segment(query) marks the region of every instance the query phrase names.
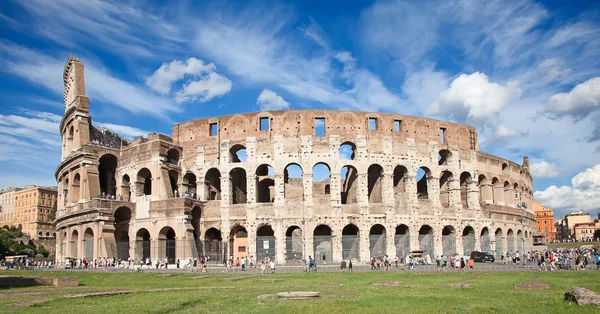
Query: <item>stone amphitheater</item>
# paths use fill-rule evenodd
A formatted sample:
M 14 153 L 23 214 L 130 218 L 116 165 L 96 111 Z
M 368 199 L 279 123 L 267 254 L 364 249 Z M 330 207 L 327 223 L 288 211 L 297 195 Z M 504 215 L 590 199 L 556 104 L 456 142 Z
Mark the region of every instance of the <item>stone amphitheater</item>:
M 412 251 L 425 251 L 433 255 L 484 251 L 499 255 L 502 251 L 530 250 L 535 223 L 532 202 L 532 181 L 526 156 L 521 165 L 480 151 L 476 128 L 444 121 L 389 113 L 327 110 L 294 110 L 258 112 L 192 120 L 174 125 L 172 136 L 152 133 L 128 142 L 105 128 L 93 125 L 89 113 L 90 99 L 85 95 L 84 66 L 77 58 L 69 57 L 64 70 L 65 113 L 60 125 L 63 146 L 62 159 L 55 172 L 59 188 L 59 205 L 55 222 L 57 238 L 57 263 L 69 258 L 113 257 L 123 259 L 180 261 L 183 265 L 205 255 L 216 264 L 231 256 L 259 261 L 270 258 L 281 264 L 298 263 L 310 255 L 319 260 L 334 262 L 351 259 L 366 264 L 372 256 L 404 257 Z

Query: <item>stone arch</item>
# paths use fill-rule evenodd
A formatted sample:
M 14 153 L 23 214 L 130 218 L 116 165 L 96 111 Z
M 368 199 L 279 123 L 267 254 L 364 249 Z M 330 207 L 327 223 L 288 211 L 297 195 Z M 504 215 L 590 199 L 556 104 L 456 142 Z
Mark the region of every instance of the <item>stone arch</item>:
M 299 164 L 295 163 L 289 163 L 284 169 L 284 199 L 296 199 L 304 200 L 303 177 L 303 169 Z
M 371 164 L 368 169 L 368 197 L 369 203 L 383 203 L 383 183 L 384 171 L 382 167 L 378 164 Z
M 71 202 L 69 203 L 74 203 L 78 202 L 81 198 L 80 193 L 81 177 L 79 173 L 76 173 L 73 178 L 73 181 L 71 186 L 72 190 L 71 195 Z
M 138 171 L 137 177 L 138 191 L 142 192 L 143 194 L 141 195 L 152 195 L 152 175 L 151 171 L 147 168 L 143 168 Z
M 451 189 L 450 182 L 453 181 L 453 173 L 447 170 L 445 170 L 441 172 L 441 173 L 439 181 L 440 198 L 440 202 L 443 207 L 449 207 L 450 203 L 450 191 Z
M 130 208 L 123 206 L 116 209 L 113 216 L 114 218 L 114 222 L 115 230 L 114 235 L 116 243 L 116 251 L 113 255 L 122 260 L 126 260 L 130 257 L 129 254 L 130 245 L 129 242 L 129 233 L 130 221 L 132 216 L 132 212 Z
M 503 235 L 503 231 L 501 228 L 497 228 L 495 231 L 495 240 L 496 252 L 496 256 L 500 256 L 503 254 L 504 250 L 503 241 L 504 237 Z
M 131 184 L 129 175 L 125 174 L 122 176 L 121 185 L 121 194 L 120 194 L 124 199 L 126 201 L 130 201 L 131 197 L 131 191 L 130 186 Z
M 493 188 L 490 180 L 486 178 L 486 176 L 482 174 L 478 176 L 479 196 L 479 200 L 484 204 L 493 203 Z
M 275 189 L 274 172 L 273 167 L 267 164 L 263 164 L 256 168 L 256 201 L 259 203 L 270 203 L 274 202 L 275 193 Z
M 508 229 L 506 234 L 507 244 L 507 251 L 512 252 L 516 251 L 515 250 L 514 241 L 515 243 L 514 232 L 512 229 Z
M 452 160 L 452 154 L 449 150 L 443 149 L 439 151 L 438 156 L 438 165 L 443 166 L 441 165 L 445 166 L 449 163 L 448 162 Z
M 491 244 L 489 230 L 487 227 L 483 227 L 481 231 L 480 236 L 480 247 L 482 252 L 486 252 L 490 254 L 494 254 L 491 250 Z
M 495 204 L 499 204 L 504 202 L 504 191 L 502 182 L 496 177 L 495 176 L 492 180 L 493 194 L 493 203 Z
M 149 260 L 147 261 L 151 256 L 151 241 L 150 232 L 144 228 L 140 228 L 136 233 L 136 260 L 140 260 L 144 262 L 144 264 L 148 264 Z
M 234 163 L 245 162 L 247 161 L 247 150 L 245 146 L 240 144 L 236 144 L 231 147 L 229 151 L 230 163 Z
M 314 258 L 315 262 L 326 262 L 332 260 L 332 231 L 329 225 L 321 224 L 314 228 L 313 237 L 313 246 L 315 256 Z
M 426 167 L 420 167 L 417 171 L 417 177 L 416 175 L 417 185 L 417 189 L 418 199 L 427 199 L 429 198 L 428 193 L 428 182 L 431 177 L 431 171 Z
M 299 226 L 293 225 L 288 227 L 286 231 L 286 255 L 285 257 L 286 261 L 299 261 L 303 260 L 304 256 L 303 250 L 304 246 L 303 235 L 302 230 Z
M 509 165 L 507 163 L 503 163 L 502 166 L 502 174 L 508 175 L 510 171 Z
M 171 190 L 173 197 L 178 197 L 180 196 L 179 185 L 179 180 L 178 182 L 179 176 L 179 172 L 175 170 L 170 170 L 168 171 L 170 186 L 171 186 Z
M 471 252 L 475 250 L 475 231 L 473 227 L 467 225 L 463 230 L 462 233 L 463 251 L 463 255 L 465 255 L 470 256 Z
M 393 180 L 394 192 L 396 194 L 400 194 L 406 192 L 406 183 L 407 175 L 408 171 L 406 167 L 399 165 L 394 168 Z
M 386 229 L 383 225 L 379 224 L 374 224 L 371 228 L 369 233 L 370 257 L 377 256 L 387 255 L 387 242 Z
M 340 173 L 340 177 L 342 182 L 341 193 L 341 204 L 354 204 L 358 202 L 358 186 L 357 181 L 358 177 L 358 173 L 355 167 L 348 165 L 342 167 Z
M 89 259 L 87 260 L 91 260 L 95 257 L 94 246 L 94 233 L 92 229 L 91 228 L 87 228 L 84 233 L 83 239 L 84 243 L 84 252 L 83 257 Z
M 418 238 L 419 242 L 419 250 L 426 252 L 432 255 L 432 257 L 435 251 L 434 242 L 434 231 L 432 227 L 428 225 L 422 225 L 419 230 L 419 234 Z
M 214 228 L 210 228 L 206 230 L 204 238 L 204 253 L 210 263 L 219 263 L 225 260 L 223 254 L 222 249 L 222 238 L 220 230 Z
M 234 261 L 248 257 L 249 247 L 248 233 L 245 227 L 239 224 L 231 228 L 230 237 L 229 235 L 230 249 L 229 256 L 233 257 Z M 258 246 L 258 240 L 257 243 Z
M 360 230 L 356 225 L 352 224 L 347 224 L 342 230 L 342 257 L 345 261 L 347 259 L 351 259 L 358 260 L 360 257 Z
M 329 186 L 331 179 L 331 172 L 330 168 L 328 164 L 323 162 L 318 162 L 313 166 L 312 171 L 313 197 L 317 199 L 317 201 L 321 200 L 326 202 L 330 197 L 327 188 Z
M 513 199 L 514 198 L 513 191 L 511 188 L 512 187 L 510 183 L 511 182 L 505 181 L 503 187 L 504 185 L 504 201 L 506 206 L 508 206 L 514 204 Z
M 347 142 L 343 142 L 340 146 L 339 151 L 340 160 L 354 160 L 356 156 L 356 146 L 353 142 L 345 141 Z
M 457 253 L 456 244 L 456 231 L 454 227 L 450 225 L 446 225 L 442 230 L 442 250 L 443 254 L 448 256 Z
M 116 181 L 115 176 L 118 165 L 118 158 L 112 154 L 108 153 L 101 156 L 98 161 L 98 174 L 101 194 L 106 195 L 115 196 L 116 192 Z
M 257 261 L 267 261 L 268 259 L 273 260 L 275 259 L 275 240 L 274 231 L 271 225 L 266 224 L 259 227 L 256 232 L 256 253 Z
M 462 172 L 460 176 L 460 190 L 461 200 L 463 208 L 469 208 L 468 192 L 469 188 L 469 187 L 472 183 L 472 177 L 470 173 L 468 172 Z
M 158 255 L 160 259 L 166 258 L 168 264 L 174 264 L 176 260 L 176 234 L 174 229 L 169 226 L 164 226 L 160 231 L 158 235 L 159 245 L 159 255 Z
M 196 184 L 197 179 L 195 174 L 191 172 L 187 172 L 183 177 L 182 182 L 182 184 L 184 191 L 183 190 L 185 196 L 195 199 L 197 198 L 197 182 Z
M 394 239 L 396 250 L 396 257 L 400 258 L 405 257 L 409 254 L 410 250 L 410 230 L 408 226 L 404 224 L 401 224 L 395 227 L 395 235 Z
M 516 238 L 517 244 L 517 251 L 522 255 L 524 247 L 524 238 L 522 230 L 519 229 L 516 234 L 517 234 L 517 240 Z
M 193 232 L 194 242 L 198 255 L 198 257 L 203 256 L 203 252 L 202 243 L 200 239 L 201 232 L 200 225 L 200 221 L 202 217 L 202 211 L 200 207 L 195 205 L 192 209 L 191 214 L 191 224 L 193 228 Z
M 247 199 L 247 180 L 246 173 L 245 169 L 238 167 L 232 169 L 229 173 L 230 179 L 230 189 L 231 193 L 230 198 L 230 204 L 242 204 L 246 203 Z
M 204 180 L 205 184 L 205 193 L 207 201 L 214 200 L 221 200 L 221 175 L 220 171 L 216 168 L 211 168 L 206 172 Z
M 180 153 L 177 149 L 173 148 L 172 148 L 167 151 L 167 163 L 175 165 L 179 165 Z
M 78 258 L 78 252 L 79 238 L 79 234 L 77 230 L 73 230 L 71 236 L 71 257 Z

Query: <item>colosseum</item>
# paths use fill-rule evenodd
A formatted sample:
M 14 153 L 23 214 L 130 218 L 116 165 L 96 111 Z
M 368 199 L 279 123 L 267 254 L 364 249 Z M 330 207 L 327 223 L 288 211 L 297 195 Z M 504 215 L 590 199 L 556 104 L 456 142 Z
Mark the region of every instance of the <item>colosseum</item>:
M 184 265 L 204 255 L 217 264 L 229 257 L 249 257 L 258 261 L 271 257 L 279 264 L 300 262 L 310 255 L 320 260 L 335 262 L 347 259 L 367 263 L 372 255 L 405 256 L 412 251 L 425 251 L 433 255 L 485 251 L 498 255 L 503 251 L 530 250 L 535 223 L 532 202 L 532 181 L 526 156 L 522 165 L 480 151 L 476 128 L 449 122 L 397 114 L 337 110 L 295 110 L 256 112 L 192 120 L 174 125 L 171 136 L 154 133 L 129 141 L 106 129 L 93 125 L 89 112 L 90 101 L 85 92 L 84 66 L 77 58 L 69 57 L 63 73 L 65 112 L 60 125 L 63 146 L 62 159 L 55 172 L 59 190 L 59 205 L 55 222 L 57 238 L 57 263 L 69 258 L 113 257 L 122 259 L 179 261 Z

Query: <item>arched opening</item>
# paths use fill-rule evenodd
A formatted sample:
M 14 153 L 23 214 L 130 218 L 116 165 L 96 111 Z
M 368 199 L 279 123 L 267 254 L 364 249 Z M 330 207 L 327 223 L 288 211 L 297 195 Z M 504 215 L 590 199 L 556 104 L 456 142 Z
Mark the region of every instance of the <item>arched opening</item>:
M 368 195 L 369 203 L 383 203 L 383 174 L 384 176 L 383 168 L 377 164 L 372 164 L 368 169 Z
M 340 147 L 339 151 L 339 155 L 341 160 L 354 160 L 355 156 L 356 146 L 354 143 L 350 142 L 344 142 Z
M 121 195 L 124 199 L 126 201 L 130 201 L 131 197 L 130 182 L 130 177 L 126 174 L 122 176 L 121 185 Z
M 93 260 L 94 256 L 94 234 L 91 228 L 87 228 L 85 232 L 84 233 L 84 255 L 83 257 L 89 260 Z
M 240 144 L 236 144 L 231 147 L 229 151 L 230 155 L 230 163 L 234 163 L 245 162 L 247 161 L 247 154 L 246 147 Z
M 493 187 L 489 179 L 487 179 L 485 175 L 479 175 L 478 179 L 479 191 L 479 199 L 482 204 L 489 204 L 493 203 Z
M 71 201 L 71 203 L 75 203 L 79 201 L 81 199 L 80 194 L 80 181 L 81 181 L 79 172 L 74 176 L 72 186 Z
M 201 212 L 201 208 L 197 206 L 194 206 L 191 212 L 191 224 L 193 228 L 193 232 L 194 242 L 198 255 L 198 257 L 203 256 L 203 252 L 202 245 L 200 238 L 201 233 L 200 226 L 200 222 L 202 213 Z
M 222 254 L 222 238 L 221 233 L 218 229 L 214 228 L 210 228 L 205 232 L 204 243 L 204 251 L 207 258 L 207 262 L 219 263 L 225 260 Z
M 326 262 L 332 260 L 332 242 L 331 244 L 332 236 L 332 232 L 330 227 L 326 225 L 320 225 L 315 228 L 313 235 L 314 255 L 315 253 L 314 259 L 315 261 Z
M 265 225 L 260 227 L 257 231 L 256 247 L 257 261 L 275 260 L 275 242 L 274 231 L 270 225 Z
M 504 201 L 506 206 L 514 205 L 514 192 L 512 188 L 511 189 L 511 184 L 507 181 L 505 181 L 504 184 Z
M 358 183 L 357 185 L 358 174 L 357 170 L 352 166 L 343 166 L 340 172 L 341 184 L 342 184 L 341 191 L 341 204 L 356 204 L 358 201 Z
M 396 257 L 400 258 L 405 257 L 409 254 L 410 250 L 410 240 L 409 227 L 403 224 L 397 226 L 395 232 L 395 236 L 394 240 L 396 249 Z
M 360 244 L 359 231 L 358 227 L 353 224 L 348 224 L 343 228 L 342 233 L 342 259 L 351 259 L 358 260 L 360 256 Z
M 330 195 L 331 194 L 330 185 L 331 184 L 326 184 L 325 187 L 325 193 L 326 195 Z
M 395 195 L 399 195 L 405 192 L 406 190 L 406 181 L 407 173 L 408 171 L 406 167 L 402 166 L 397 166 L 394 168 L 393 181 L 394 191 Z
M 114 216 L 114 223 L 115 231 L 114 233 L 117 249 L 114 255 L 119 259 L 126 260 L 130 257 L 129 252 L 130 247 L 129 240 L 129 231 L 131 215 L 131 210 L 126 207 L 120 207 L 115 211 Z
M 507 163 L 503 163 L 502 166 L 502 174 L 506 174 L 505 175 L 509 174 L 509 167 Z
M 370 257 L 376 256 L 378 257 L 387 255 L 386 244 L 387 240 L 386 235 L 386 231 L 385 227 L 379 224 L 376 224 L 371 227 L 369 235 L 370 251 Z
M 454 227 L 448 225 L 443 228 L 442 233 L 442 250 L 443 254 L 448 256 L 452 254 L 457 252 L 456 247 L 456 231 L 455 231 Z
M 428 199 L 428 181 L 431 176 L 431 171 L 426 167 L 420 167 L 417 171 L 417 177 L 416 175 L 417 185 L 417 191 L 418 199 Z
M 313 166 L 312 171 L 313 197 L 313 202 L 318 203 L 322 202 L 324 203 L 328 203 L 330 199 L 329 189 L 331 176 L 330 175 L 330 169 L 328 165 L 324 163 L 318 163 Z
M 449 171 L 442 171 L 439 181 L 440 187 L 440 202 L 443 207 L 449 207 L 450 203 L 450 183 L 453 179 L 453 174 Z
M 70 201 L 69 196 L 69 179 L 67 178 L 65 178 L 63 182 L 63 205 L 67 205 Z
M 103 195 L 116 196 L 116 178 L 115 180 L 116 169 L 118 165 L 118 161 L 117 157 L 111 154 L 104 154 L 99 160 L 98 170 L 99 172 L 99 179 L 101 194 Z
M 419 250 L 426 252 L 432 255 L 434 254 L 434 233 L 433 228 L 427 225 L 423 225 L 419 230 L 419 237 L 418 235 L 419 243 Z
M 482 252 L 486 252 L 490 254 L 494 254 L 491 250 L 491 243 L 489 233 L 489 229 L 486 227 L 484 227 L 481 232 L 480 237 L 480 247 Z
M 274 172 L 273 168 L 269 165 L 263 164 L 256 169 L 256 197 L 258 203 L 270 203 L 274 202 L 275 190 L 274 176 Z
M 303 171 L 301 167 L 297 164 L 290 164 L 285 167 L 284 172 L 284 199 L 304 200 L 303 181 Z
M 159 233 L 159 244 L 160 242 L 159 250 L 160 248 L 159 255 L 160 257 L 165 256 L 168 264 L 174 264 L 176 259 L 176 236 L 175 232 L 173 228 L 167 226 L 162 228 Z
M 246 171 L 242 168 L 235 168 L 230 171 L 230 189 L 231 193 L 230 202 L 232 204 L 242 204 L 246 203 L 247 199 L 247 184 Z
M 178 197 L 180 196 L 179 192 L 178 183 L 179 174 L 177 171 L 173 170 L 169 170 L 168 172 L 172 195 L 174 197 Z
M 492 179 L 493 195 L 493 203 L 496 204 L 503 204 L 504 200 L 504 190 L 503 185 L 499 180 L 499 179 L 495 177 Z
M 504 252 L 503 241 L 503 233 L 502 229 L 498 228 L 497 228 L 495 232 L 495 242 L 496 252 L 496 256 L 500 257 L 503 253 Z
M 460 178 L 460 186 L 461 200 L 463 208 L 469 208 L 468 201 L 468 193 L 469 187 L 472 183 L 472 179 L 471 174 L 467 172 L 462 172 Z
M 514 243 L 515 243 L 514 233 L 512 229 L 508 229 L 507 234 L 507 251 L 513 253 L 514 253 L 515 249 Z
M 77 230 L 73 230 L 71 237 L 70 245 L 71 247 L 71 257 L 78 258 L 78 251 L 79 237 L 78 232 Z
M 523 232 L 520 230 L 518 230 L 517 233 L 517 249 L 520 254 L 524 253 L 523 252 L 524 243 Z
M 169 149 L 167 152 L 167 163 L 175 165 L 178 165 L 179 163 L 180 154 L 178 150 L 174 149 Z
M 242 226 L 239 225 L 231 229 L 230 238 L 230 252 L 229 256 L 232 256 L 234 259 L 234 261 L 248 257 L 248 234 L 246 229 Z
M 144 264 L 148 264 L 150 260 L 146 260 L 151 257 L 151 243 L 150 234 L 147 229 L 141 228 L 136 233 L 136 260 L 141 260 Z
M 285 256 L 286 261 L 299 261 L 303 260 L 303 237 L 301 228 L 297 226 L 290 226 L 286 232 L 286 258 Z
M 449 150 L 447 150 L 443 149 L 445 150 L 440 150 L 438 156 L 438 165 L 447 165 L 450 160 L 451 160 L 452 154 Z
M 206 172 L 205 177 L 205 193 L 207 200 L 221 200 L 221 175 L 219 170 L 215 168 L 211 168 Z
M 69 140 L 73 140 L 74 134 L 74 127 L 72 126 L 70 126 L 68 133 L 67 139 Z
M 138 192 L 139 191 L 143 193 L 142 195 L 152 195 L 152 175 L 149 169 L 145 168 L 141 168 L 138 173 L 137 176 Z
M 463 255 L 465 255 L 470 256 L 471 252 L 475 250 L 475 233 L 474 229 L 470 226 L 468 226 L 463 229 L 462 235 L 463 249 Z
M 184 175 L 182 182 L 182 184 L 184 191 L 184 196 L 189 197 L 195 199 L 197 198 L 197 186 L 196 179 L 197 181 L 195 174 L 189 172 Z

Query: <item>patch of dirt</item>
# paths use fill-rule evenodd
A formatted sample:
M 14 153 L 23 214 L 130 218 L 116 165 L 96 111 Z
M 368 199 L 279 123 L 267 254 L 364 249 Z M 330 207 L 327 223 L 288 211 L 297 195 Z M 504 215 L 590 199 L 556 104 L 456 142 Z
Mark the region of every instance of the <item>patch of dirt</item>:
M 202 275 L 204 276 L 200 276 L 188 277 L 188 279 L 194 280 L 207 278 L 212 276 L 208 275 Z
M 50 301 L 51 299 L 46 298 L 42 298 L 40 299 L 36 299 L 23 302 L 19 302 L 6 305 L 6 307 L 11 308 L 22 308 L 32 306 L 36 304 L 38 304 Z
M 567 301 L 574 302 L 580 306 L 587 305 L 594 305 L 600 307 L 600 295 L 593 291 L 580 287 L 573 287 L 565 293 L 564 298 Z
M 262 278 L 260 279 L 256 279 L 253 281 L 258 282 L 266 282 L 273 283 L 285 280 L 281 278 Z
M 326 281 L 324 282 L 319 282 L 320 285 L 337 285 L 341 283 L 338 281 Z
M 524 291 L 531 290 L 542 290 L 549 289 L 549 285 L 541 282 L 539 278 L 534 278 L 528 282 L 515 285 L 514 288 L 520 290 L 526 290 Z
M 229 277 L 227 278 L 222 278 L 219 280 L 224 281 L 225 281 L 229 282 L 242 280 L 247 278 L 249 277 Z
M 163 278 L 172 276 L 172 274 L 168 273 L 165 273 L 157 275 L 157 277 L 161 277 Z
M 442 286 L 448 287 L 459 288 L 470 288 L 471 286 L 471 284 L 470 283 L 474 281 L 474 279 L 470 279 L 465 281 L 456 283 L 443 284 Z
M 387 281 L 375 282 L 371 284 L 374 286 L 398 286 L 400 285 L 405 281 L 401 280 L 394 280 L 392 281 Z
M 257 296 L 257 299 L 274 299 L 278 297 L 277 294 L 264 294 Z

